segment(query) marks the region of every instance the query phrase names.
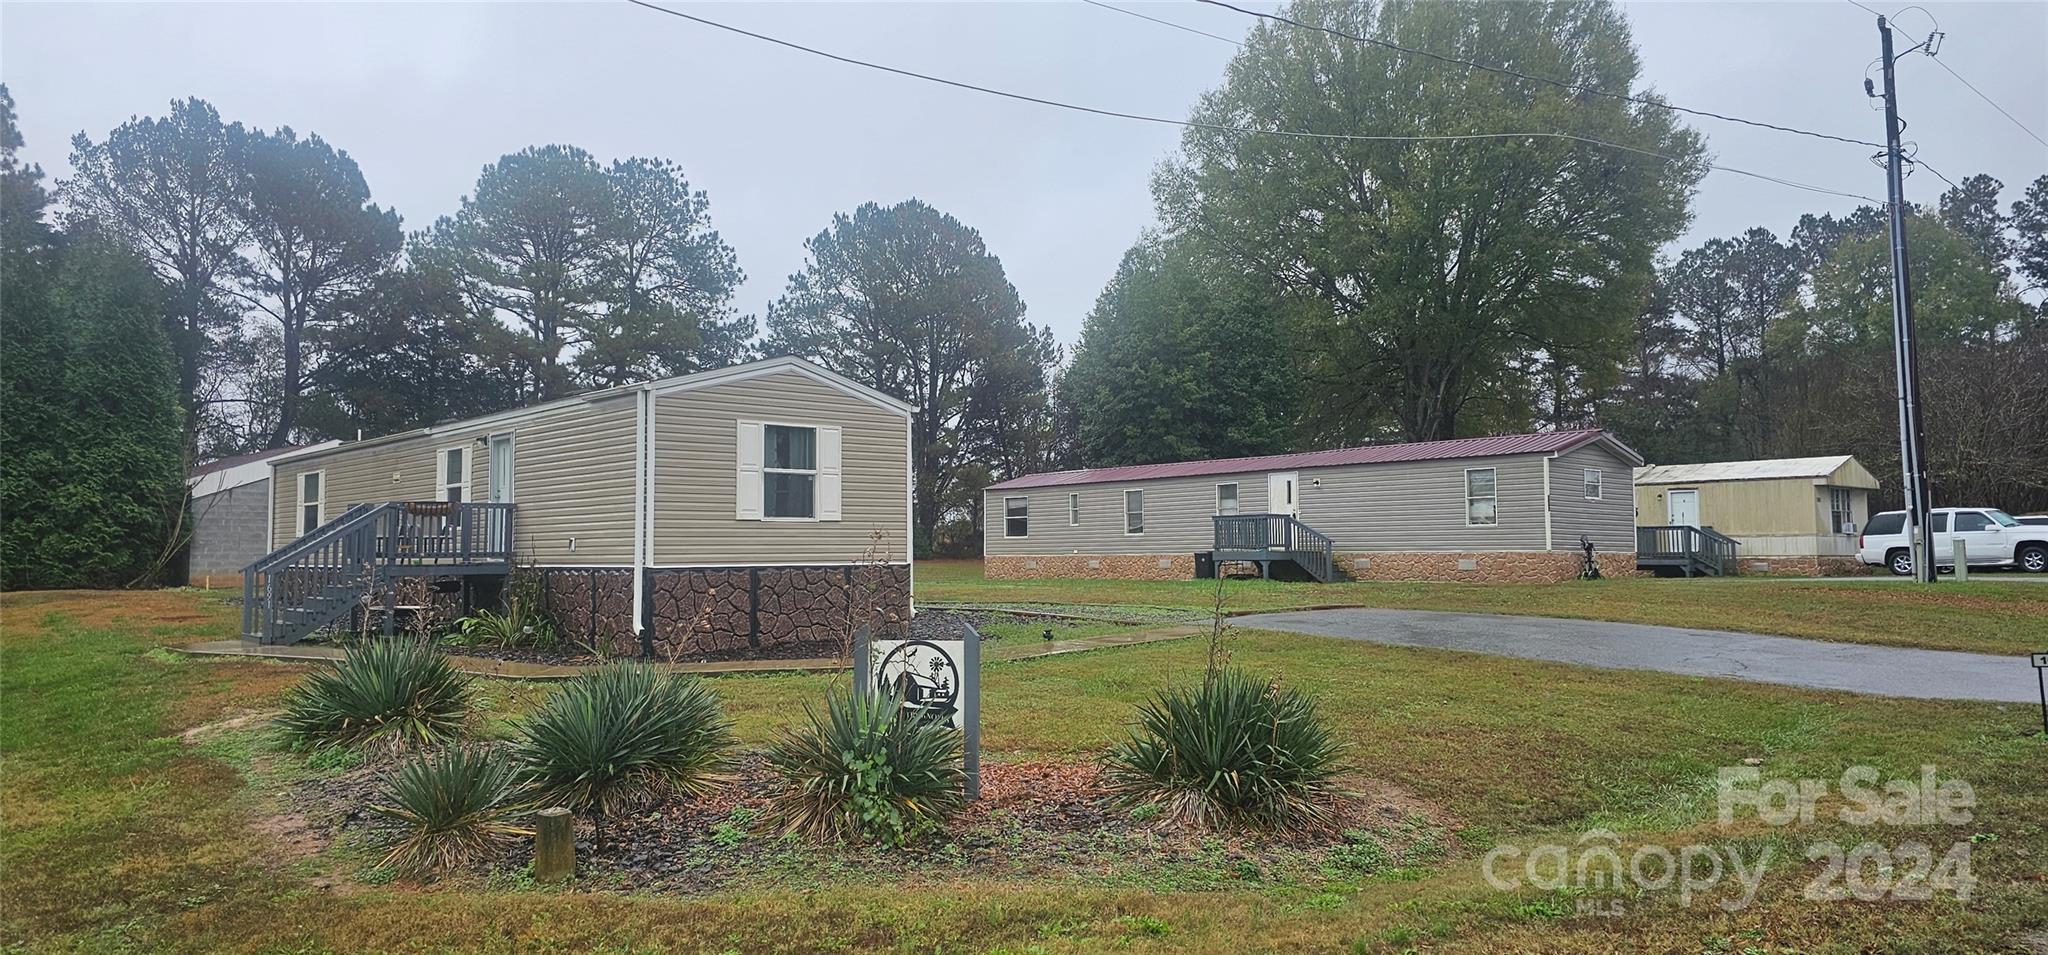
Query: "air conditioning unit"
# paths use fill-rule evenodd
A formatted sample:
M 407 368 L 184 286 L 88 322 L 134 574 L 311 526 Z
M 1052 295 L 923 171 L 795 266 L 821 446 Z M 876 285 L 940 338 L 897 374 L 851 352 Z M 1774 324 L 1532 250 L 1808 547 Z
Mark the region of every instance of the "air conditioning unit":
M 1853 522 L 1848 522 L 1843 525 L 1841 533 L 1853 536 L 1859 534 L 1859 526 Z

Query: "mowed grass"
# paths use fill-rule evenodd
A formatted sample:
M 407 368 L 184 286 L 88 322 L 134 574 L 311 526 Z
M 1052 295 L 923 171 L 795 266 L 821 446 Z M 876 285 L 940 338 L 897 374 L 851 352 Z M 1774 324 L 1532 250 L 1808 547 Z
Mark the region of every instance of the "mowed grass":
M 0 595 L 0 948 L 42 951 L 421 951 L 992 952 L 1663 951 L 1682 952 L 1981 951 L 2013 946 L 2048 927 L 2048 748 L 2033 707 L 1896 701 L 1646 674 L 1600 671 L 1268 633 L 1233 632 L 1225 645 L 1233 661 L 1313 691 L 1345 740 L 1358 775 L 1445 813 L 1462 847 L 1435 869 L 1318 885 L 1263 884 L 1192 894 L 1083 879 L 878 885 L 846 873 L 804 890 L 739 890 L 696 899 L 455 882 L 429 886 L 359 884 L 348 861 L 284 851 L 271 816 L 287 809 L 273 775 L 180 736 L 189 729 L 269 706 L 305 670 L 293 664 L 192 659 L 161 650 L 232 626 L 226 606 L 199 594 Z M 1571 842 L 1594 825 L 1636 841 L 1779 847 L 1782 864 L 1755 905 L 1730 914 L 1704 899 L 1682 907 L 1668 892 L 1630 898 L 1620 915 L 1576 915 L 1571 894 L 1494 891 L 1479 878 L 1478 856 L 1491 843 Z M 989 758 L 1091 759 L 1124 731 L 1133 706 L 1155 688 L 1199 677 L 1205 647 L 1193 639 L 989 666 L 985 691 Z M 1771 776 L 1833 778 L 1857 763 L 1910 779 L 1925 763 L 1974 785 L 1979 809 L 1968 826 L 1859 830 L 1825 822 L 1771 831 L 1749 818 L 1730 831 L 1713 827 L 1715 769 L 1758 758 Z M 1973 900 L 1818 902 L 1799 897 L 1815 868 L 1801 857 L 1806 843 L 1975 840 Z M 813 675 L 715 678 L 748 743 L 771 739 L 833 678 Z M 482 730 L 502 734 L 547 688 L 490 680 Z
M 1548 616 L 1740 631 L 1836 641 L 2014 655 L 2048 651 L 2048 582 L 2009 575 L 1981 575 L 1961 584 L 1947 579 L 1930 586 L 1869 577 L 1806 582 L 1763 578 L 1636 578 L 1544 584 L 1484 584 L 1349 582 L 1325 584 L 1243 580 L 1226 580 L 1225 606 L 1229 612 L 1327 606 L 1352 606 Z M 999 604 L 1023 603 L 1110 604 L 1206 609 L 1214 604 L 1216 582 L 1052 579 L 985 580 L 980 561 L 928 561 L 916 565 L 917 596 L 924 601 Z

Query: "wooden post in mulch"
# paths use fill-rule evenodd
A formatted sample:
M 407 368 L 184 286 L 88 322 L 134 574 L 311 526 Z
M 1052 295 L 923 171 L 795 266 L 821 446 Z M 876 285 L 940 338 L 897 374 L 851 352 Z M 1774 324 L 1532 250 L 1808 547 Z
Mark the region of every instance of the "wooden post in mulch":
M 565 881 L 573 877 L 575 872 L 575 850 L 573 816 L 566 808 L 552 807 L 538 811 L 537 816 L 533 870 L 535 881 L 547 883 Z

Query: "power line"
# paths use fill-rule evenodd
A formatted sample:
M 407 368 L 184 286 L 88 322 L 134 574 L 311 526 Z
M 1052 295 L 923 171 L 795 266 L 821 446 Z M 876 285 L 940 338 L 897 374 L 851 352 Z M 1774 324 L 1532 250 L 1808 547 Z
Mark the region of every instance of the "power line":
M 1537 132 L 1395 135 L 1328 133 L 1258 128 L 1168 118 L 1079 105 L 964 82 L 841 55 L 679 11 L 644 0 L 626 0 L 636 6 L 742 36 L 838 62 L 993 96 L 1100 116 L 1165 125 L 1250 135 L 1267 135 L 1306 139 L 1375 142 L 1421 142 L 1521 139 L 1565 140 L 1617 149 L 1672 162 L 1685 160 L 1639 147 L 1563 132 Z M 1880 201 L 1868 196 L 1816 186 L 1735 167 L 1706 163 L 1708 168 L 1817 193 L 1872 202 Z
M 2048 146 L 2048 141 L 2038 134 L 1964 77 L 1940 58 L 1930 53 L 1930 57 L 1937 65 L 2026 134 L 2044 146 Z M 1857 0 L 1845 0 L 1849 3 L 1868 13 L 1883 18 L 1887 16 Z M 1917 8 L 1926 13 L 1934 24 L 1935 31 L 1939 32 L 1939 24 L 1925 8 L 1915 6 L 1902 9 L 1900 13 Z
M 1679 106 L 1655 99 L 1607 91 L 1573 82 L 1539 76 L 1401 45 L 1382 39 L 1354 34 L 1328 27 L 1306 23 L 1278 14 L 1245 9 L 1221 0 L 1197 0 L 1203 3 L 1235 11 L 1242 14 L 1287 24 L 1299 28 L 1317 31 L 1381 47 L 1407 55 L 1423 57 L 1441 62 L 1545 84 L 1574 92 L 1616 99 L 1631 103 L 1729 122 L 1861 146 L 1885 148 L 1879 143 Z
M 2048 142 L 1975 86 L 1938 57 L 1933 57 L 1934 62 L 1972 92 L 2033 139 L 2044 146 L 2048 146 Z
M 1094 0 L 1082 0 L 1090 5 L 1141 19 L 1182 31 L 1222 41 L 1238 47 L 1242 46 L 1241 42 L 1235 39 L 1166 20 L 1157 18 L 1125 8 Z

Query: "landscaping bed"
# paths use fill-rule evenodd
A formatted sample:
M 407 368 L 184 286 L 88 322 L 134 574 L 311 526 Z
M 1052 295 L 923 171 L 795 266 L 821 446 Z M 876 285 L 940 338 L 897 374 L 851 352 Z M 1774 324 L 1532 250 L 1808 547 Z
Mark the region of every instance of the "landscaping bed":
M 1443 811 L 1385 786 L 1349 780 L 1328 824 L 1314 829 L 1269 833 L 1207 833 L 1170 827 L 1151 814 L 1117 808 L 1098 784 L 1095 764 L 1029 759 L 984 765 L 981 795 L 939 833 L 899 849 L 872 845 L 821 845 L 773 832 L 764 816 L 771 796 L 782 785 L 757 751 L 742 753 L 731 781 L 701 799 L 673 799 L 595 827 L 587 818 L 578 822 L 579 887 L 701 895 L 739 887 L 806 887 L 840 881 L 963 879 L 1062 880 L 1193 889 L 1360 878 L 1397 869 L 1432 866 L 1457 850 L 1453 825 Z M 375 859 L 399 830 L 373 809 L 394 766 L 388 760 L 298 785 L 293 797 L 311 827 L 338 841 L 361 843 Z M 523 842 L 500 858 L 462 874 L 493 881 L 521 879 L 531 860 L 531 845 Z

